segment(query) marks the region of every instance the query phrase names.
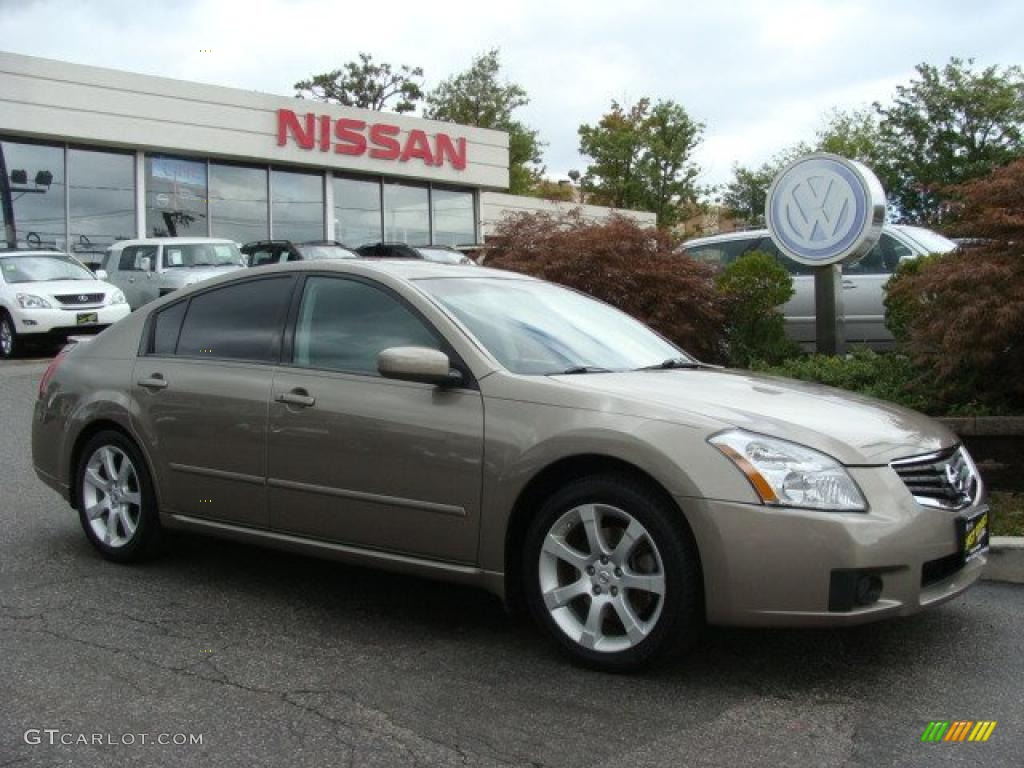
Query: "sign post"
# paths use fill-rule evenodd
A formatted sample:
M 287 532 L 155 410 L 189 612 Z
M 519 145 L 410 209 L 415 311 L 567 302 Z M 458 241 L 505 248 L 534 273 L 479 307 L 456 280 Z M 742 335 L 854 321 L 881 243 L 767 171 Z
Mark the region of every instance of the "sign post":
M 869 252 L 881 235 L 886 203 L 883 189 L 875 174 L 862 164 L 828 153 L 815 153 L 798 159 L 783 169 L 774 179 L 767 196 L 765 217 L 771 238 L 781 252 L 799 263 L 815 268 L 815 325 L 817 351 L 824 354 L 842 354 L 845 350 L 843 334 L 842 265 L 856 262 Z

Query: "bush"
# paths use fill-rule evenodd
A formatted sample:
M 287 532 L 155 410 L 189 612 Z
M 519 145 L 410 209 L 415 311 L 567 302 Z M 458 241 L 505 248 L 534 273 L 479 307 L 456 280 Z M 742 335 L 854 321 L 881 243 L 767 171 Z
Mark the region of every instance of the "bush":
M 947 401 L 977 400 L 995 407 L 1008 407 L 1017 411 L 1024 400 L 1024 159 L 994 171 L 990 176 L 964 185 L 958 189 L 958 231 L 987 239 L 985 247 L 927 258 L 923 263 L 902 269 L 887 285 L 887 322 L 906 352 L 921 368 L 933 372 L 942 395 Z
M 921 369 L 906 355 L 895 352 L 880 354 L 864 348 L 859 348 L 844 357 L 813 354 L 792 358 L 777 365 L 756 365 L 755 370 L 774 375 L 815 382 L 891 402 L 932 415 L 988 415 L 994 411 L 989 405 L 972 398 L 951 401 L 946 398 L 930 372 Z
M 563 218 L 541 213 L 515 215 L 503 221 L 493 236 L 494 248 L 489 252 L 486 265 L 543 278 L 587 293 L 612 305 L 644 322 L 684 349 L 705 360 L 721 360 L 723 331 L 722 315 L 710 268 L 688 257 L 674 254 L 667 234 L 653 229 L 642 228 L 625 217 L 615 216 L 600 222 L 586 222 L 578 211 Z
M 753 362 L 777 363 L 796 353 L 798 347 L 785 337 L 783 315 L 778 307 L 790 299 L 794 292 L 792 276 L 774 257 L 761 251 L 751 251 L 727 266 L 716 278 L 716 287 L 722 299 L 725 316 L 727 354 L 730 364 L 748 368 Z

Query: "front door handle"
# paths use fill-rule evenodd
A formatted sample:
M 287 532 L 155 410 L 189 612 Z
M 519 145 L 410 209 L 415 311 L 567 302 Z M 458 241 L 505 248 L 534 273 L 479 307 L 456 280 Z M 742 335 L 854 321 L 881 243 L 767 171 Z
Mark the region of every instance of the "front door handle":
M 309 395 L 307 391 L 301 388 L 284 393 L 278 394 L 275 399 L 277 402 L 289 405 L 294 405 L 302 407 L 312 407 L 315 403 L 315 398 Z
M 138 380 L 138 385 L 148 389 L 158 390 L 168 388 L 168 383 L 161 374 L 157 373 L 149 377 L 143 378 Z
M 842 280 L 842 286 L 844 290 L 852 289 L 856 287 L 856 283 L 852 281 L 848 280 Z
M 135 282 L 135 278 L 133 277 L 128 277 L 126 282 L 133 283 Z

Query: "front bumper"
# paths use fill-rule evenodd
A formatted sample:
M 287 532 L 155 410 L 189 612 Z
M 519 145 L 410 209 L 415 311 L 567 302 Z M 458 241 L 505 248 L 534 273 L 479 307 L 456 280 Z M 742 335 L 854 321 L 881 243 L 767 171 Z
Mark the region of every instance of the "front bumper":
M 887 617 L 911 614 L 959 595 L 980 577 L 988 556 L 980 553 L 961 567 L 956 517 L 975 513 L 984 502 L 957 513 L 918 506 L 891 467 L 848 467 L 872 508 L 866 513 L 833 513 L 768 507 L 755 504 L 681 498 L 676 499 L 690 521 L 700 552 L 704 572 L 707 616 L 713 624 L 756 626 L 832 626 L 864 623 Z M 836 571 L 865 571 L 881 577 L 880 597 L 868 606 L 836 607 L 834 593 L 830 610 L 830 588 Z
M 18 335 L 30 340 L 42 340 L 48 338 L 56 341 L 71 335 L 96 333 L 130 314 L 130 308 L 126 302 L 121 304 L 67 309 L 62 308 L 40 309 L 13 309 L 12 315 Z M 94 323 L 79 325 L 77 321 L 79 314 L 95 313 L 98 320 Z

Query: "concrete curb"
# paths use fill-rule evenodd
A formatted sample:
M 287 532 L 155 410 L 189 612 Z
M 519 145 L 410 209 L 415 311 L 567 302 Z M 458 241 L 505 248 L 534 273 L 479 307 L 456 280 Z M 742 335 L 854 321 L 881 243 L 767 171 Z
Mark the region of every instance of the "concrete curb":
M 1024 584 L 1024 537 L 993 537 L 990 544 L 990 550 L 987 564 L 982 575 L 983 580 L 1020 584 Z

